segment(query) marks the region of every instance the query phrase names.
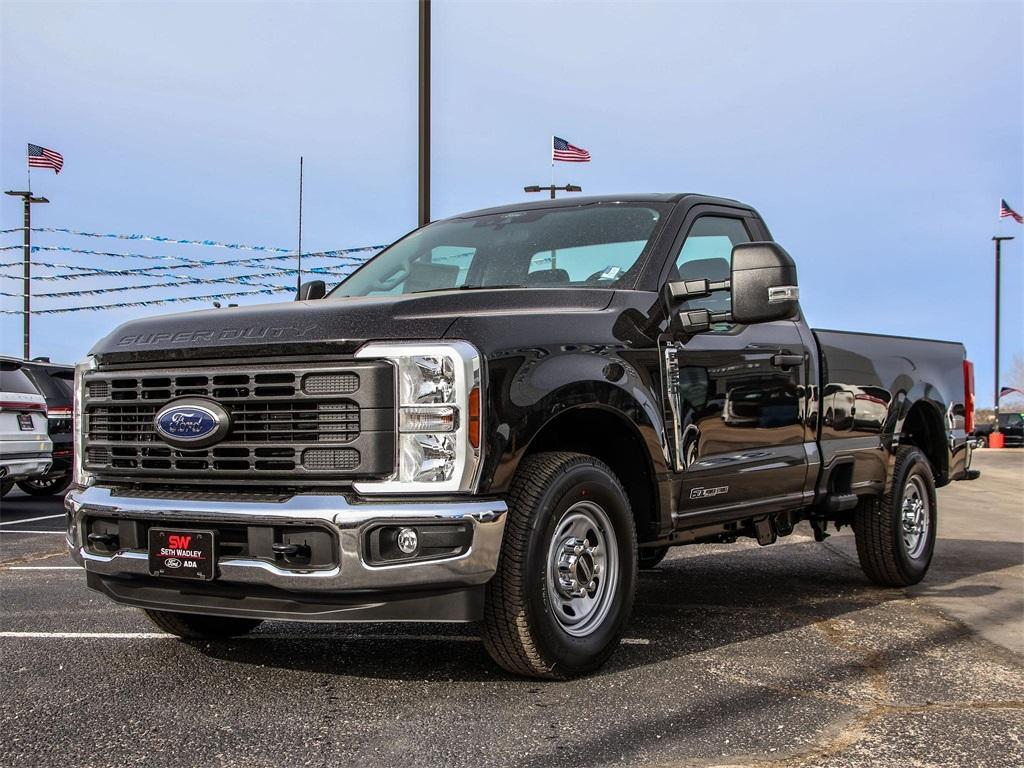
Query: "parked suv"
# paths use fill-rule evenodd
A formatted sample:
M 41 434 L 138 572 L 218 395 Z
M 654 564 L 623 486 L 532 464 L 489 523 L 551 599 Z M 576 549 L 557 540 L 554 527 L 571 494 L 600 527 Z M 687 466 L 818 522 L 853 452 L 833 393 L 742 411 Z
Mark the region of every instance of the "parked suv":
M 23 364 L 22 368 L 46 400 L 49 436 L 53 444 L 53 462 L 50 471 L 45 474 L 18 481 L 18 488 L 31 495 L 50 495 L 63 493 L 71 483 L 72 477 L 73 435 L 72 423 L 74 366 L 55 364 L 44 358 L 38 358 Z
M 9 358 L 0 358 L 0 495 L 6 495 L 16 482 L 42 475 L 50 470 L 52 458 L 52 443 L 47 434 L 47 409 L 45 400 L 23 369 L 21 361 Z

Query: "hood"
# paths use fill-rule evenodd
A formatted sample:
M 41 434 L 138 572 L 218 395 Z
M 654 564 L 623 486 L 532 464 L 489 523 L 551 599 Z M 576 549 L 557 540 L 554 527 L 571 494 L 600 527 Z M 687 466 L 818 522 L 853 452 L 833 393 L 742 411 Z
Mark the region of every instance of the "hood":
M 608 306 L 615 292 L 608 290 L 570 289 L 502 289 L 498 290 L 454 291 L 406 295 L 336 298 L 205 310 L 145 318 L 124 323 L 95 345 L 90 352 L 104 363 L 312 353 L 350 354 L 369 340 L 441 339 L 457 319 L 468 316 L 494 317 L 498 323 L 520 314 L 554 314 L 598 311 Z

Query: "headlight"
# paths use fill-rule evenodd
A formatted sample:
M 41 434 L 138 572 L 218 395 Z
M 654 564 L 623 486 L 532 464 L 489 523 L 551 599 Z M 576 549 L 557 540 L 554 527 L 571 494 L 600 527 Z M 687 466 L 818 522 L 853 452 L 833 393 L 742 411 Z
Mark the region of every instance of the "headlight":
M 479 352 L 467 342 L 456 341 L 445 343 L 370 343 L 356 353 L 357 358 L 388 359 L 395 365 L 397 378 L 397 464 L 394 476 L 384 481 L 356 482 L 355 489 L 362 493 L 430 493 L 473 490 L 481 458 L 481 369 Z
M 86 432 L 84 409 L 84 377 L 86 373 L 96 368 L 96 359 L 91 357 L 75 365 L 74 384 L 73 411 L 73 483 L 85 488 L 94 482 L 94 476 L 84 470 L 86 454 L 84 436 Z

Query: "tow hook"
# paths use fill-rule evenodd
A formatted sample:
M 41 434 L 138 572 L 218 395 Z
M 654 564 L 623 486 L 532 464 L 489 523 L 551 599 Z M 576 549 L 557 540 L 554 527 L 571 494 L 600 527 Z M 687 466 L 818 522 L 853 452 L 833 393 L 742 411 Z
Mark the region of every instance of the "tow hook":
M 288 559 L 293 558 L 299 558 L 308 559 L 312 553 L 309 545 L 277 543 L 273 543 L 271 548 L 275 553 L 283 556 Z

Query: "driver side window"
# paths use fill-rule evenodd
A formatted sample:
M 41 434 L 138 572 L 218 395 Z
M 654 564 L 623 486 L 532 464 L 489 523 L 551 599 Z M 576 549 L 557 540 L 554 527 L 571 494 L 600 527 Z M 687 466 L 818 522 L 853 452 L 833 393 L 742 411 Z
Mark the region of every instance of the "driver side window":
M 706 279 L 716 281 L 729 279 L 730 273 L 732 248 L 738 244 L 751 242 L 751 238 L 742 219 L 716 216 L 702 216 L 694 222 L 683 244 L 676 262 L 679 280 Z M 705 298 L 691 300 L 687 305 L 692 309 L 707 309 L 713 312 L 729 311 L 731 307 L 730 293 L 722 291 Z

